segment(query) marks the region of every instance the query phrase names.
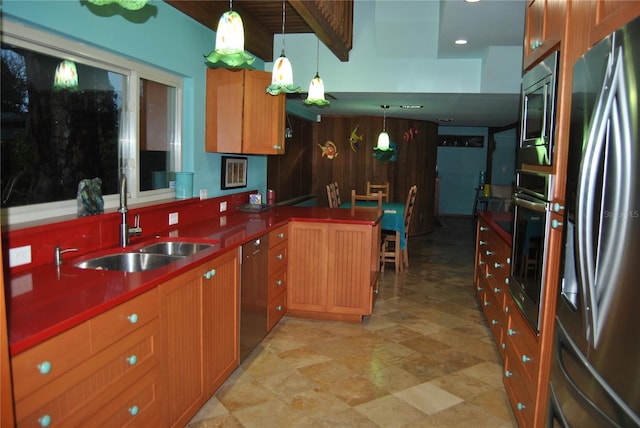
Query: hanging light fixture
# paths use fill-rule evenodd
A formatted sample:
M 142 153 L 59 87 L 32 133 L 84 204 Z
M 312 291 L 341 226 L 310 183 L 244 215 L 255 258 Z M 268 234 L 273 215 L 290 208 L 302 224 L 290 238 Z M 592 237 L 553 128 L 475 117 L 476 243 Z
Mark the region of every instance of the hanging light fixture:
M 383 131 L 379 135 L 377 143 L 376 150 L 386 151 L 390 149 L 390 141 L 388 133 L 386 131 L 386 111 L 389 107 L 389 105 L 381 105 L 381 108 L 383 108 Z
M 277 95 L 283 93 L 297 93 L 301 92 L 301 88 L 293 84 L 293 76 L 292 67 L 290 62 L 285 55 L 285 1 L 283 0 L 282 7 L 282 49 L 280 57 L 274 62 L 271 85 L 266 88 L 266 92 L 272 95 Z
M 215 66 L 220 62 L 225 64 L 230 67 L 239 67 L 252 64 L 256 59 L 244 51 L 244 29 L 242 20 L 239 14 L 232 10 L 232 0 L 230 0 L 230 10 L 223 13 L 219 21 L 216 33 L 216 41 L 214 51 L 205 56 L 205 61 L 208 66 Z
M 69 90 L 74 90 L 78 89 L 78 75 L 76 65 L 73 61 L 69 60 L 64 60 L 58 64 L 55 71 L 53 87 L 55 91 L 64 89 Z
M 109 5 L 107 4 L 115 3 L 119 5 L 125 9 L 133 11 L 140 10 L 147 4 L 148 0 L 88 0 L 88 2 L 99 6 Z
M 319 39 L 318 37 L 317 50 L 317 68 L 315 77 L 311 81 L 309 86 L 308 97 L 304 100 L 304 104 L 310 105 L 313 104 L 320 106 L 325 106 L 330 104 L 330 101 L 326 100 L 325 97 L 324 84 L 322 80 L 319 76 L 318 70 L 319 66 Z

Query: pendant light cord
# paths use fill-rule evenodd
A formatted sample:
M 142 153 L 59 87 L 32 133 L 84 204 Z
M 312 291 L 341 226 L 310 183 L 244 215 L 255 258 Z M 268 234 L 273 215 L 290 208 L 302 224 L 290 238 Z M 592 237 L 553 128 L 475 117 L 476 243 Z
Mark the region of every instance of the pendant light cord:
M 282 55 L 284 55 L 285 49 L 285 0 L 283 0 L 282 7 Z
M 316 76 L 319 76 L 319 38 L 317 38 L 317 63 L 316 72 Z

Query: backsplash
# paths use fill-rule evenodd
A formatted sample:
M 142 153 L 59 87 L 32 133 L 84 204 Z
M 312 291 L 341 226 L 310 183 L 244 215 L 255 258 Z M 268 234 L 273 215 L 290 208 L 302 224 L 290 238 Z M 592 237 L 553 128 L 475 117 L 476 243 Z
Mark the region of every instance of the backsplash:
M 2 231 L 2 252 L 5 271 L 14 274 L 43 265 L 53 263 L 55 247 L 78 249 L 69 257 L 74 257 L 104 248 L 119 245 L 119 227 L 121 220 L 121 214 L 112 210 L 99 215 L 82 217 L 66 217 L 58 221 L 26 227 L 8 227 Z M 150 205 L 129 205 L 128 222 L 133 227 L 135 215 L 139 215 L 142 235 L 131 237 L 131 244 L 145 240 L 157 234 L 163 234 L 174 228 L 205 219 L 220 217 L 220 203 L 227 202 L 227 213 L 233 213 L 237 206 L 247 203 L 249 194 L 255 193 L 255 189 L 239 193 L 201 200 L 197 198 L 185 199 Z M 9 250 L 24 247 L 23 260 L 30 258 L 31 262 L 10 268 Z M 176 225 L 169 225 L 169 215 L 177 213 L 178 221 Z

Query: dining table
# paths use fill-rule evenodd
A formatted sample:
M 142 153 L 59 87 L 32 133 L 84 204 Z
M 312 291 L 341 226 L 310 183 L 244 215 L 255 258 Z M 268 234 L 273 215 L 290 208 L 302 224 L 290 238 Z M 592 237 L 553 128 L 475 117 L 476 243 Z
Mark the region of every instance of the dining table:
M 406 247 L 406 238 L 404 232 L 404 219 L 405 203 L 399 202 L 383 202 L 382 205 L 383 214 L 381 222 L 381 229 L 384 231 L 392 231 L 396 232 L 400 239 L 400 247 L 403 251 Z M 357 201 L 356 206 L 371 207 L 377 205 L 377 202 L 373 201 Z M 340 208 L 351 209 L 351 202 L 345 202 L 340 205 Z

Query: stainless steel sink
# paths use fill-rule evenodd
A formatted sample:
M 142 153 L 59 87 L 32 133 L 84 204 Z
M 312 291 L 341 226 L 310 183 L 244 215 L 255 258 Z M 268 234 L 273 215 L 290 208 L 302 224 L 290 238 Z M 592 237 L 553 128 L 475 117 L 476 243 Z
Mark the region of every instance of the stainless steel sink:
M 213 246 L 213 244 L 171 241 L 166 241 L 149 245 L 140 249 L 140 253 L 150 253 L 173 256 L 189 256 Z
M 121 253 L 108 255 L 99 257 L 75 264 L 76 267 L 84 269 L 109 270 L 132 272 L 139 272 L 152 270 L 166 265 L 183 258 L 182 256 L 161 254 L 153 254 L 137 252 Z

